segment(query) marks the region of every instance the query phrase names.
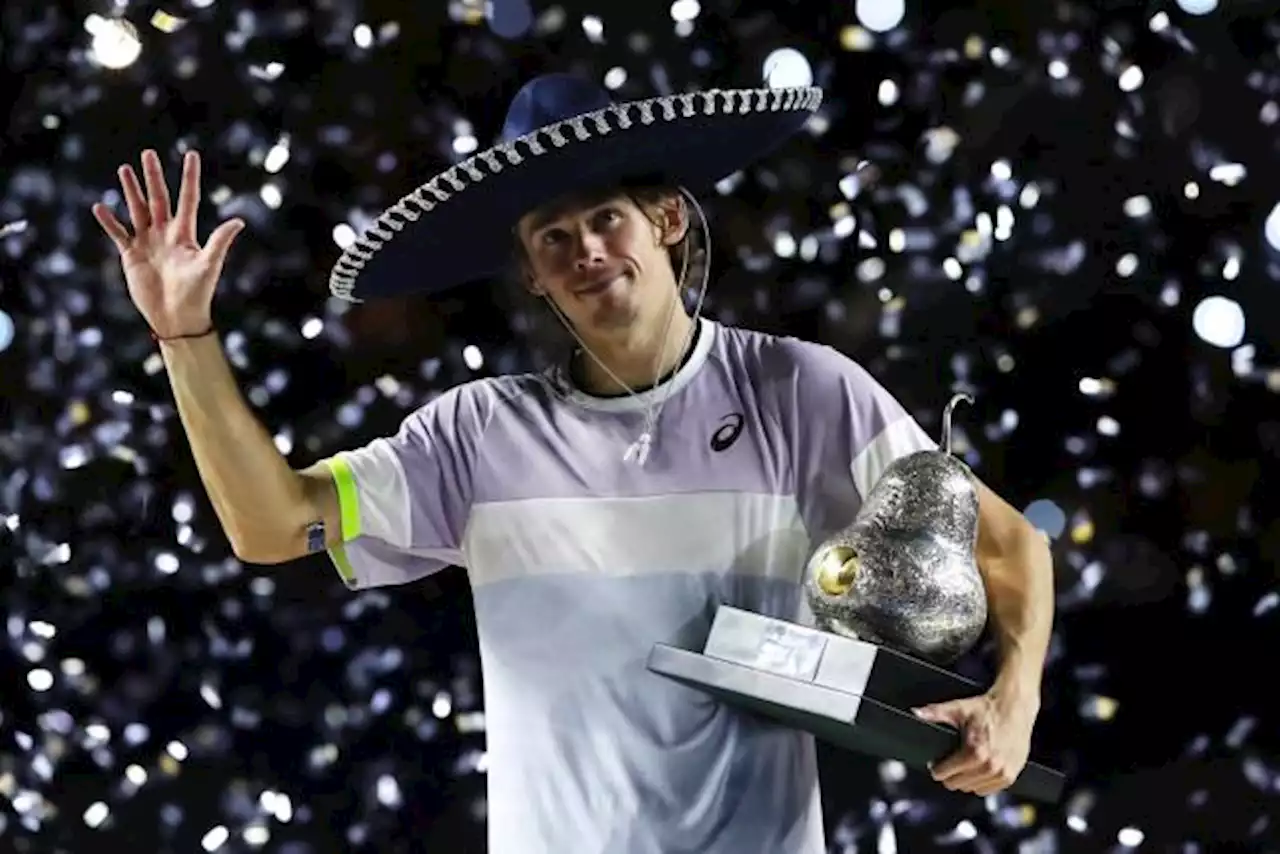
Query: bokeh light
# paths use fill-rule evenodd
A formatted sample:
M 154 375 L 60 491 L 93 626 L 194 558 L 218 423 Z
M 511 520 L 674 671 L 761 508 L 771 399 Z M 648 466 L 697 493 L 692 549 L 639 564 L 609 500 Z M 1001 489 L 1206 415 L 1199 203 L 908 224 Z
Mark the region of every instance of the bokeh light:
M 534 24 L 534 13 L 529 0 L 485 0 L 485 12 L 490 28 L 497 35 L 506 39 L 517 39 L 525 36 Z
M 768 86 L 775 88 L 801 87 L 813 84 L 813 74 L 808 61 L 800 51 L 788 47 L 778 49 L 769 54 L 763 65 L 763 77 Z
M 15 334 L 15 326 L 12 317 L 7 313 L 0 309 L 0 351 L 6 350 L 13 342 Z
M 99 201 L 125 216 L 114 170 L 154 146 L 175 185 L 183 151 L 201 151 L 205 178 L 199 236 L 233 215 L 246 220 L 215 301 L 219 337 L 244 398 L 293 467 L 395 432 L 406 415 L 457 382 L 545 366 L 560 345 L 539 306 L 501 283 L 446 297 L 347 305 L 324 290 L 327 270 L 385 208 L 431 175 L 495 142 L 506 97 L 535 72 L 577 70 L 625 99 L 706 87 L 824 85 L 825 103 L 796 140 L 703 196 L 715 233 L 707 314 L 721 321 L 819 341 L 855 357 L 935 433 L 943 401 L 963 390 L 977 402 L 957 415 L 956 453 L 1051 540 L 1058 602 L 1034 751 L 1071 774 L 1065 803 L 1037 810 L 1011 797 L 957 798 L 901 764 L 821 750 L 827 829 L 832 851 L 1280 851 L 1280 711 L 1264 664 L 1280 641 L 1280 507 L 1270 484 L 1280 476 L 1280 314 L 1280 194 L 1270 168 L 1280 116 L 1280 37 L 1266 3 L 1183 0 L 1170 4 L 933 4 L 862 0 L 829 6 L 672 0 L 654 4 L 456 0 L 397 9 L 366 4 L 191 0 L 173 6 L 9 4 L 0 23 L 10 101 L 0 193 L 0 545 L 4 555 L 4 702 L 0 704 L 0 851 L 250 851 L 290 853 L 484 850 L 488 763 L 483 685 L 466 575 L 455 567 L 412 587 L 349 593 L 323 558 L 283 567 L 247 565 L 232 554 L 198 475 L 161 356 L 129 300 L 115 255 L 88 212 Z M 994 643 L 961 664 L 976 681 L 990 678 Z M 1243 655 L 1262 667 L 1232 672 Z
M 1189 14 L 1199 16 L 1208 14 L 1216 10 L 1218 6 L 1218 0 L 1177 0 L 1177 6 L 1183 11 Z
M 1229 349 L 1239 346 L 1243 340 L 1245 331 L 1245 318 L 1243 310 L 1237 302 L 1222 296 L 1210 296 L 1202 300 L 1197 306 L 1193 315 L 1193 325 L 1196 332 L 1202 340 L 1216 347 Z
M 1280 252 L 1280 203 L 1277 203 L 1271 210 L 1266 218 L 1264 227 L 1266 240 L 1272 249 Z
M 905 0 L 855 0 L 855 7 L 857 18 L 867 30 L 877 33 L 885 33 L 897 28 L 904 20 L 906 12 L 906 5 Z
M 95 14 L 86 18 L 85 29 L 92 36 L 91 53 L 94 60 L 105 68 L 116 70 L 124 69 L 137 61 L 142 52 L 142 45 L 135 27 L 129 21 L 116 18 L 104 18 Z

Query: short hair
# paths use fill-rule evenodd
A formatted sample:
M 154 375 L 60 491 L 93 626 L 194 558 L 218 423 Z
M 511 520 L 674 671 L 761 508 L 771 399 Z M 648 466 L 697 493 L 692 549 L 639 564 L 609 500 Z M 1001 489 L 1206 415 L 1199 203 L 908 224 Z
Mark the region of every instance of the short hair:
M 591 207 L 613 198 L 624 197 L 631 201 L 656 225 L 661 225 L 654 210 L 663 199 L 673 197 L 683 199 L 683 192 L 679 187 L 658 181 L 629 181 L 591 190 L 573 193 L 544 206 L 552 214 L 578 207 Z M 668 255 L 671 261 L 673 271 L 678 276 L 682 265 L 687 262 L 692 226 L 691 221 L 680 241 L 668 247 Z M 523 264 L 528 260 L 521 236 L 517 232 L 514 236 L 514 256 L 517 279 L 523 285 Z

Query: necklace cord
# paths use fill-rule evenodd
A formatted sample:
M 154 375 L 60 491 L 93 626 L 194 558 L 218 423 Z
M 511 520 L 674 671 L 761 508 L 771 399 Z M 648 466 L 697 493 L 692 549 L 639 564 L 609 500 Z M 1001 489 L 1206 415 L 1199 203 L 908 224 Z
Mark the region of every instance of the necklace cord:
M 703 259 L 701 280 L 692 318 L 693 324 L 680 351 L 680 357 L 684 359 L 697 331 L 709 281 L 711 242 L 711 236 L 707 219 L 701 205 L 687 189 L 680 187 L 680 193 L 696 214 L 703 236 Z M 649 456 L 659 419 L 674 387 L 673 377 L 661 386 L 661 394 L 656 402 L 646 403 L 644 425 L 639 436 L 627 449 L 622 460 L 644 466 Z M 687 241 L 683 253 L 676 298 L 671 304 L 661 337 L 662 344 L 655 355 L 653 384 L 657 385 L 662 375 L 662 359 L 677 307 L 680 303 L 690 268 L 691 249 Z M 588 346 L 553 300 L 544 296 L 556 316 L 574 338 L 580 347 L 607 375 L 633 398 L 639 398 L 640 394 L 615 374 Z

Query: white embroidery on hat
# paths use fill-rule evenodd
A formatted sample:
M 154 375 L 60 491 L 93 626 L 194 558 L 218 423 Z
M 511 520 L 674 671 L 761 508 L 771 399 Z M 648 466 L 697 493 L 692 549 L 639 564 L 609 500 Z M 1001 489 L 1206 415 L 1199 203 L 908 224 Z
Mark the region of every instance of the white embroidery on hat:
M 511 141 L 498 143 L 439 174 L 394 203 L 379 215 L 353 243 L 345 248 L 329 276 L 330 292 L 336 297 L 358 303 L 353 293 L 358 276 L 381 248 L 398 233 L 466 189 L 528 159 L 516 147 L 522 144 L 533 158 L 564 147 L 635 127 L 633 108 L 644 126 L 702 115 L 747 115 L 753 112 L 816 111 L 822 103 L 823 93 L 817 86 L 791 89 L 713 90 L 671 95 L 614 105 L 539 128 Z

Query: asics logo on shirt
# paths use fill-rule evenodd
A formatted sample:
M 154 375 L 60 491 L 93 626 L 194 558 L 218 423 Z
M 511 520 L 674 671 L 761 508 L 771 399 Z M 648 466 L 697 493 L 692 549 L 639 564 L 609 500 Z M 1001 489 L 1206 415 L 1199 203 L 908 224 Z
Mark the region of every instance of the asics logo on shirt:
M 735 443 L 742 431 L 744 424 L 744 417 L 742 413 L 732 413 L 721 419 L 721 426 L 713 433 L 710 443 L 711 449 L 716 452 L 722 452 L 728 449 Z

